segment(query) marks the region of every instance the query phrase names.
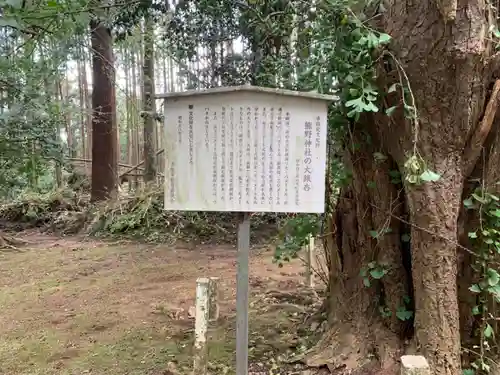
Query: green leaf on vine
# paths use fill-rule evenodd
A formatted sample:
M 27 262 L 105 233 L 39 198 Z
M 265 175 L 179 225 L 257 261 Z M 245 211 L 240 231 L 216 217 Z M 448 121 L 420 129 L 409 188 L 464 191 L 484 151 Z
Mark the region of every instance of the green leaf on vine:
M 374 152 L 373 155 L 375 160 L 378 161 L 383 161 L 387 160 L 387 156 L 379 152 Z
M 500 38 L 500 32 L 498 28 L 499 27 L 497 27 L 493 25 L 492 26 L 492 27 L 490 31 L 491 31 L 493 35 L 497 38 Z
M 469 238 L 473 239 L 477 238 L 477 233 L 475 232 L 469 232 L 468 235 Z
M 406 243 L 410 242 L 411 238 L 410 239 L 410 235 L 405 233 L 405 235 L 404 233 L 401 237 L 402 242 L 406 242 Z
M 485 198 L 478 195 L 474 193 L 473 192 L 472 196 L 474 199 L 483 204 L 487 203 L 486 199 Z
M 425 182 L 433 182 L 438 181 L 441 177 L 440 175 L 430 170 L 426 170 L 420 175 L 420 179 Z
M 490 293 L 497 301 L 500 297 L 500 285 L 497 284 L 497 285 L 490 287 L 487 289 L 488 293 Z
M 378 107 L 370 101 L 371 102 L 368 102 L 365 106 L 365 110 L 368 111 L 374 112 L 378 112 Z
M 474 315 L 478 315 L 480 314 L 480 310 L 479 305 L 478 307 L 477 305 L 473 307 L 472 310 L 472 314 Z
M 395 83 L 391 85 L 388 90 L 388 93 L 391 93 L 396 91 L 398 84 L 399 83 Z
M 490 286 L 494 286 L 498 284 L 500 280 L 500 276 L 496 270 L 490 268 L 490 269 L 487 270 L 488 278 L 488 283 Z
M 474 293 L 480 293 L 481 291 L 481 289 L 478 284 L 473 284 L 470 288 L 469 286 L 469 290 Z
M 386 109 L 385 113 L 389 116 L 393 116 L 392 115 L 395 111 L 397 108 L 397 106 L 393 106 L 391 107 Z
M 370 271 L 370 275 L 375 279 L 380 279 L 387 273 L 386 270 L 382 269 L 378 268 L 380 269 L 374 269 Z
M 390 42 L 391 38 L 391 36 L 387 34 L 383 33 L 381 33 L 378 39 L 378 40 L 380 44 L 384 44 Z
M 500 218 L 500 210 L 498 209 L 493 210 L 489 211 L 489 214 L 493 216 L 498 217 Z
M 474 205 L 473 201 L 469 198 L 468 198 L 464 200 L 463 203 L 466 208 L 470 208 L 474 206 Z
M 493 329 L 489 323 L 486 323 L 486 326 L 484 330 L 484 335 L 487 339 L 488 338 L 492 337 L 494 333 Z
M 365 106 L 364 102 L 362 97 L 357 97 L 359 98 L 348 100 L 345 104 L 346 107 L 353 107 L 357 112 L 361 112 L 364 110 Z
M 408 310 L 406 310 L 406 308 L 402 306 L 401 306 L 397 308 L 396 314 L 397 318 L 403 321 L 406 321 L 412 318 L 413 314 L 413 312 Z

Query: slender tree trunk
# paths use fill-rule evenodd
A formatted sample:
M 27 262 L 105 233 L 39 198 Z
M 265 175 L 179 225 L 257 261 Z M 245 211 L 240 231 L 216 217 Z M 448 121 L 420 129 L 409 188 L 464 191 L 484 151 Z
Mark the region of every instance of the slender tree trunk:
M 142 122 L 140 119 L 140 113 L 143 107 L 144 89 L 144 75 L 143 69 L 144 63 L 143 59 L 144 55 L 144 30 L 142 22 L 140 26 L 141 35 L 138 54 L 137 59 L 138 64 L 137 67 L 139 79 L 138 84 L 139 91 L 139 95 L 137 98 L 137 131 L 137 158 L 139 163 L 142 159 L 144 143 L 144 133 L 142 127 Z M 141 184 L 141 179 L 138 179 L 138 184 Z
M 130 63 L 130 59 L 128 46 L 124 46 L 123 53 L 125 61 L 124 65 L 125 71 L 125 88 L 126 110 L 126 151 L 125 160 L 128 165 L 133 165 L 132 152 L 132 134 L 133 130 L 132 121 L 132 105 L 131 92 Z M 128 181 L 128 190 L 130 191 L 132 187 L 131 179 L 127 176 L 124 176 L 120 182 L 121 183 Z
M 77 60 L 78 80 L 78 85 L 80 116 L 80 128 L 81 150 L 81 157 L 86 159 L 87 155 L 86 144 L 87 144 L 86 135 L 86 125 L 87 117 L 85 112 L 86 108 L 84 91 L 83 84 L 84 81 L 83 76 L 84 75 L 83 68 L 81 62 L 81 51 Z
M 47 107 L 51 107 L 53 100 L 57 97 L 56 94 L 60 85 L 60 77 L 57 75 L 52 85 L 50 83 L 47 75 L 44 75 L 43 80 L 45 96 L 45 103 Z M 55 175 L 56 185 L 59 189 L 62 185 L 62 153 L 57 151 L 57 155 L 54 162 L 55 166 Z M 61 147 L 61 139 L 60 134 L 61 130 L 60 125 L 61 118 L 57 115 L 53 130 L 53 140 L 57 146 L 55 146 L 59 149 L 63 149 Z M 52 70 L 52 68 L 45 57 L 42 47 L 40 50 L 40 58 L 43 63 L 46 70 Z
M 174 73 L 174 62 L 172 58 L 170 57 L 168 58 L 169 68 L 169 88 L 170 92 L 174 92 L 176 88 L 176 77 Z
M 86 121 L 86 127 L 87 149 L 87 153 L 85 157 L 88 159 L 92 158 L 93 143 L 92 128 L 92 99 L 90 98 L 89 91 L 87 73 L 87 55 L 85 51 L 86 50 L 82 50 L 82 63 L 83 61 L 82 67 L 83 71 L 82 78 L 84 101 L 85 105 Z
M 62 119 L 57 117 L 56 121 L 54 134 L 54 139 L 56 143 L 59 150 L 55 162 L 55 172 L 56 186 L 61 189 L 62 186 L 62 171 L 63 149 L 61 143 L 61 128 L 60 123 Z M 57 77 L 56 81 L 54 85 L 56 88 L 55 90 L 50 90 L 50 85 L 46 82 L 47 91 L 46 96 L 47 94 L 47 100 L 50 104 L 50 99 L 56 97 L 55 93 L 57 92 L 57 88 L 61 86 L 60 77 Z M 64 113 L 63 118 L 65 119 L 66 115 Z
M 100 21 L 92 20 L 90 24 L 91 33 L 93 82 L 92 99 L 92 184 L 91 197 L 92 201 L 100 201 L 111 197 L 115 194 L 117 186 L 117 160 L 116 112 L 114 77 L 115 77 L 111 30 Z
M 30 188 L 34 190 L 38 187 L 38 172 L 37 149 L 37 144 L 36 140 L 30 141 L 31 154 L 29 155 L 29 159 L 30 169 L 29 174 Z M 29 37 L 23 37 L 23 54 L 26 61 L 30 61 L 34 64 L 33 54 L 30 48 L 29 43 Z M 34 85 L 33 79 L 29 74 L 25 74 L 25 83 L 28 87 Z M 35 121 L 34 111 L 30 110 L 27 114 L 27 120 L 32 123 Z
M 217 44 L 215 40 L 211 42 L 209 46 L 210 50 L 210 87 L 216 87 L 217 85 L 217 62 L 218 64 L 217 57 Z
M 163 90 L 162 90 L 164 93 L 168 92 L 169 89 L 167 77 L 168 73 L 167 72 L 167 59 L 169 58 L 163 58 L 162 61 L 162 68 L 163 86 Z
M 125 159 L 127 164 L 132 164 L 131 157 L 131 146 L 130 148 L 131 140 L 131 130 L 130 99 L 130 74 L 128 53 L 128 49 L 125 47 L 122 52 L 124 56 L 125 84 L 125 96 L 126 104 L 125 102 L 126 114 L 126 124 L 127 128 L 126 147 L 126 154 Z
M 154 91 L 154 23 L 151 17 L 146 16 L 145 22 L 143 70 L 144 84 L 143 110 L 144 128 L 144 145 L 143 149 L 144 165 L 144 182 L 147 183 L 154 181 L 156 177 L 155 142 L 156 113 Z
M 139 159 L 138 146 L 139 143 L 138 138 L 138 117 L 137 82 L 137 75 L 136 77 L 137 68 L 136 64 L 137 64 L 136 54 L 134 50 L 132 50 L 131 53 L 132 79 L 132 88 L 131 86 L 132 93 L 131 100 L 132 104 L 131 106 L 132 111 L 131 116 L 132 120 L 131 124 L 132 128 L 132 139 L 131 146 L 132 164 L 135 165 L 139 163 Z M 138 180 L 137 176 L 134 176 L 133 181 L 133 188 L 138 188 Z
M 65 130 L 67 137 L 67 144 L 69 153 L 69 157 L 74 158 L 76 157 L 76 149 L 74 143 L 74 136 L 72 128 L 71 117 L 69 109 L 69 84 L 68 79 L 66 73 L 62 81 L 62 83 L 60 79 L 58 82 L 58 87 L 60 98 L 61 103 L 65 104 L 64 120 L 65 126 Z

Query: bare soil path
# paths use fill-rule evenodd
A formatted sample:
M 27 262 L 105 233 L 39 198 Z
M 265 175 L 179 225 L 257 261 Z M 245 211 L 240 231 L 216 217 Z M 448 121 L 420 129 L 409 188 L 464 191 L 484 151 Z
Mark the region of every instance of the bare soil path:
M 22 236 L 30 244 L 19 251 L 0 251 L 0 375 L 77 375 L 81 374 L 136 375 L 188 374 L 194 322 L 188 311 L 194 303 L 195 282 L 198 277 L 218 276 L 221 281 L 221 318 L 216 328 L 211 330 L 210 365 L 213 374 L 233 373 L 234 353 L 234 321 L 236 262 L 236 248 L 229 246 L 200 246 L 193 248 L 151 246 L 127 242 L 106 243 L 76 238 L 61 238 L 32 233 Z M 273 290 L 285 293 L 294 293 L 301 288 L 303 266 L 300 261 L 294 261 L 281 268 L 272 263 L 272 251 L 264 249 L 253 249 L 250 274 L 252 292 L 250 333 L 251 337 L 250 352 L 254 374 L 268 374 L 271 368 L 277 366 L 269 353 L 287 353 L 303 345 L 296 328 L 312 300 L 306 301 L 305 305 L 282 303 L 267 293 Z M 277 369 L 272 374 L 289 374 L 293 372 Z

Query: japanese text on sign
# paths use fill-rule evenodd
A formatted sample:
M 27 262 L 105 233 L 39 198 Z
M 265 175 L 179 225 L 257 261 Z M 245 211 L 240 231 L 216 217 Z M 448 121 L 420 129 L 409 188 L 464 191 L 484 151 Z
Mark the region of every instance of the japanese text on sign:
M 184 97 L 172 102 L 166 102 L 165 109 L 166 133 L 165 208 L 174 210 L 276 212 L 324 212 L 326 145 L 326 102 L 306 100 L 299 97 L 274 96 L 255 93 L 241 93 L 237 95 L 225 94 Z

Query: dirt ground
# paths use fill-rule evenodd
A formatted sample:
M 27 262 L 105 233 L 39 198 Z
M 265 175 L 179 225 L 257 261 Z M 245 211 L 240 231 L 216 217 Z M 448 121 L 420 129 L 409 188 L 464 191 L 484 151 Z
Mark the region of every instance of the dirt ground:
M 198 277 L 220 277 L 221 318 L 210 330 L 209 365 L 212 374 L 234 374 L 235 301 L 236 249 L 230 246 L 165 247 L 123 242 L 109 243 L 73 238 L 62 238 L 30 233 L 22 236 L 30 243 L 18 251 L 8 250 L 0 252 L 0 375 L 64 375 L 95 374 L 165 375 L 190 373 L 194 320 L 190 313 L 194 304 L 195 282 Z M 298 259 L 279 269 L 272 261 L 272 249 L 253 249 L 251 257 L 250 366 L 252 374 L 301 374 L 296 365 L 283 365 L 283 359 L 304 350 L 309 343 L 307 333 L 299 329 L 321 300 L 310 293 L 303 293 L 303 265 Z

